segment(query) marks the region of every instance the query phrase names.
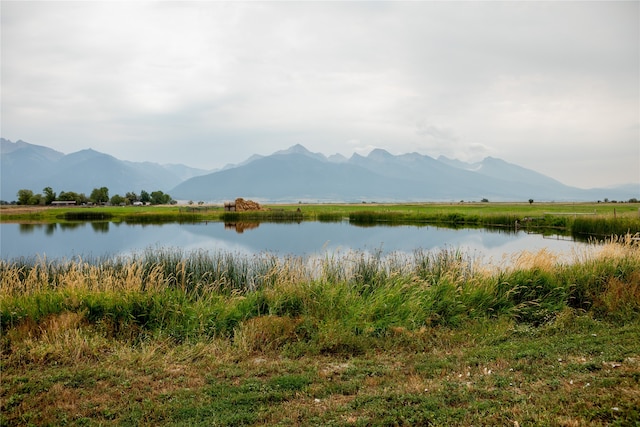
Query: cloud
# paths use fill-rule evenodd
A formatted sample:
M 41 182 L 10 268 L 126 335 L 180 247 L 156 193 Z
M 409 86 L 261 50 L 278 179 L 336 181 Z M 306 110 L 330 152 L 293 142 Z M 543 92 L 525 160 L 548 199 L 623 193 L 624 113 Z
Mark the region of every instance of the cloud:
M 471 158 L 487 153 L 539 170 L 574 185 L 637 181 L 640 102 L 640 35 L 636 2 L 133 2 L 4 2 L 2 8 L 2 136 L 52 146 L 66 153 L 89 146 L 125 159 L 179 162 L 209 168 L 240 162 L 254 153 L 268 154 L 297 143 L 326 154 L 360 152 L 376 147 L 396 153 L 414 151 Z M 567 173 L 567 157 L 601 161 L 603 146 L 616 155 L 618 164 L 587 173 Z
M 450 141 L 454 142 L 458 140 L 458 139 L 453 133 L 450 129 L 442 128 L 429 124 L 422 122 L 417 124 L 417 128 L 416 133 L 421 136 L 428 138 L 433 139 L 440 141 Z

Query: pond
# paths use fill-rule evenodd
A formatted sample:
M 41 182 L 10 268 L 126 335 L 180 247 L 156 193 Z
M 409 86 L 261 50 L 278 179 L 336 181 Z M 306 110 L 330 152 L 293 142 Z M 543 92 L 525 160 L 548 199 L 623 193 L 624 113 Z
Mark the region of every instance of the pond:
M 258 223 L 226 224 L 222 222 L 178 223 L 167 223 L 159 225 L 133 225 L 122 222 L 88 222 L 48 224 L 0 224 L 0 254 L 2 259 L 8 260 L 21 257 L 44 257 L 51 259 L 91 258 L 136 253 L 155 248 L 178 248 L 185 252 L 197 250 L 224 251 L 249 255 L 268 252 L 283 256 L 310 256 L 345 253 L 352 251 L 387 254 L 394 252 L 412 253 L 417 250 L 459 249 L 476 258 L 489 262 L 498 262 L 522 251 L 536 252 L 544 248 L 554 253 L 570 255 L 574 249 L 588 245 L 562 236 L 546 236 L 517 231 L 478 229 L 454 229 L 413 225 L 358 227 L 345 222 Z

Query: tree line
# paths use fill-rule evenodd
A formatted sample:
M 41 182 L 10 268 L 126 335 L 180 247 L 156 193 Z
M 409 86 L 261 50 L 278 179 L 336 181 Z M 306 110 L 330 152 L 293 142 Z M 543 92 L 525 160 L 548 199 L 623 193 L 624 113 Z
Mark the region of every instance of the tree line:
M 42 192 L 35 194 L 31 189 L 22 189 L 17 192 L 17 205 L 50 205 L 55 201 L 75 201 L 77 205 L 95 204 L 100 205 L 109 204 L 117 206 L 124 205 L 131 205 L 138 203 L 155 205 L 162 204 L 171 204 L 175 203 L 171 196 L 159 190 L 150 193 L 142 189 L 139 194 L 132 192 L 127 192 L 124 196 L 117 194 L 110 197 L 108 187 L 94 188 L 88 197 L 83 193 L 78 193 L 71 191 L 62 191 L 58 194 L 50 187 L 45 187 Z

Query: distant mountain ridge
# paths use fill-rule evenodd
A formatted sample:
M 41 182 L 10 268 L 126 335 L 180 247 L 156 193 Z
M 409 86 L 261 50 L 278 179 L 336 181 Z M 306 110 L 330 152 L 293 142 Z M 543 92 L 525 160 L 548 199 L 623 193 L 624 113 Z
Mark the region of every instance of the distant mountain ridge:
M 327 156 L 312 152 L 298 144 L 267 156 L 253 156 L 238 165 L 187 180 L 169 191 L 173 198 L 187 200 L 202 200 L 216 202 L 242 197 L 271 202 L 346 202 L 375 201 L 379 202 L 480 200 L 484 198 L 495 201 L 512 201 L 532 199 L 542 201 L 593 201 L 606 198 L 624 200 L 640 197 L 640 186 L 626 186 L 615 188 L 586 190 L 568 186 L 535 171 L 518 166 L 490 156 L 480 162 L 471 164 L 443 157 L 437 159 L 417 153 L 394 155 L 383 149 L 375 149 L 365 157 L 355 153 L 348 159 L 340 155 Z
M 107 187 L 111 195 L 119 194 L 123 195 L 131 191 L 138 193 L 142 190 L 151 191 L 159 190 L 166 192 L 185 180 L 210 171 L 193 168 L 183 165 L 161 165 L 149 162 L 138 163 L 120 160 L 110 155 L 89 149 L 67 154 L 62 153 L 47 147 L 28 143 L 20 140 L 15 143 L 0 137 L 1 182 L 0 187 L 0 199 L 8 201 L 15 200 L 17 192 L 21 189 L 29 189 L 39 194 L 44 187 L 51 186 L 57 194 L 62 191 L 72 191 L 89 195 L 94 188 Z
M 537 201 L 591 201 L 608 199 L 625 201 L 631 198 L 640 198 L 640 185 L 588 190 L 567 186 L 556 180 L 532 170 L 490 156 L 478 163 L 468 163 L 442 156 L 435 158 L 417 153 L 394 155 L 383 149 L 375 149 L 366 156 L 355 154 L 348 158 L 338 154 L 328 156 L 310 151 L 299 144 L 267 156 L 255 155 L 236 165 L 228 165 L 218 171 L 209 171 L 178 164 L 164 165 L 148 162 L 135 162 L 120 160 L 110 155 L 88 149 L 66 155 L 50 148 L 19 141 L 14 142 L 1 138 L 1 200 L 15 200 L 18 189 L 30 189 L 36 193 L 50 185 L 56 192 L 69 191 L 89 193 L 95 188 L 106 186 L 112 195 L 141 190 L 153 191 L 160 190 L 171 195 L 174 199 L 212 202 L 216 203 L 241 197 L 267 202 L 358 202 L 451 201 L 488 199 L 492 201 L 523 201 L 531 198 Z

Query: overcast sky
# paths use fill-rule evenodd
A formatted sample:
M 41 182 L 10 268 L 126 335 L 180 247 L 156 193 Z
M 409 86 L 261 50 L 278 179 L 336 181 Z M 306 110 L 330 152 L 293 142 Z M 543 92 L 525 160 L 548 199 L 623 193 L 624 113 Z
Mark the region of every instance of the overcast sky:
M 209 169 L 243 161 L 253 154 L 266 155 L 299 143 L 316 153 L 366 154 L 374 148 L 383 148 L 394 154 L 417 152 L 435 157 L 442 155 L 472 162 L 491 155 L 543 173 L 570 185 L 587 188 L 640 181 L 640 2 L 168 2 L 1 1 L 1 137 L 52 147 L 67 154 L 89 147 L 124 160 L 182 164 Z

